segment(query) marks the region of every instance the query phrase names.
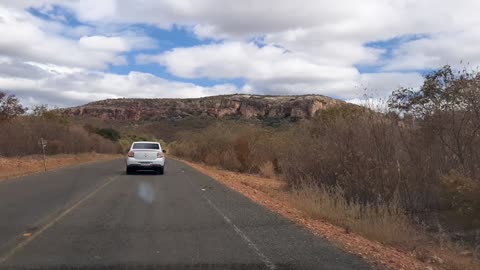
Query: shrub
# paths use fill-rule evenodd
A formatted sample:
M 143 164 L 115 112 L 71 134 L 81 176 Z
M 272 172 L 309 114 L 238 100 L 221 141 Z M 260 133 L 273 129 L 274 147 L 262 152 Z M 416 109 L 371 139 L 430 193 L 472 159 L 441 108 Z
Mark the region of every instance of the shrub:
M 305 183 L 314 184 L 320 187 L 331 187 L 338 186 L 342 188 L 347 199 L 366 204 L 378 204 L 390 201 L 397 190 L 401 188 L 403 177 L 399 172 L 398 163 L 401 158 L 401 154 L 398 143 L 400 134 L 395 124 L 387 118 L 377 113 L 362 108 L 343 106 L 335 108 L 328 109 L 320 114 L 317 118 L 301 127 L 296 136 L 292 136 L 289 158 L 281 161 L 280 166 L 286 181 L 294 188 Z
M 98 128 L 100 129 L 96 129 L 96 133 L 104 138 L 105 138 L 112 141 L 118 141 L 121 137 L 120 133 L 116 130 L 112 128 Z
M 172 152 L 175 155 L 187 158 L 191 160 L 204 162 L 210 165 L 219 166 L 230 170 L 253 173 L 258 173 L 260 170 L 260 166 L 275 159 L 275 152 L 278 147 L 273 140 L 269 130 L 260 128 L 254 125 L 247 124 L 227 123 L 220 123 L 206 128 L 201 132 L 197 132 L 193 133 L 187 132 L 180 135 L 180 139 L 171 144 Z
M 46 154 L 79 153 L 85 152 L 112 153 L 118 153 L 122 150 L 119 145 L 96 134 L 89 133 L 82 126 L 65 122 L 58 119 L 54 119 L 35 116 L 20 116 L 6 123 L 1 123 L 0 134 L 0 156 L 18 156 L 36 154 L 41 154 L 41 149 L 38 144 L 40 138 L 46 139 L 48 143 L 46 149 Z
M 468 176 L 457 171 L 454 170 L 441 178 L 443 190 L 443 195 L 444 203 L 446 203 L 447 209 L 452 209 L 456 215 L 456 224 L 465 226 L 466 225 L 468 229 L 480 228 L 480 182 L 475 180 Z

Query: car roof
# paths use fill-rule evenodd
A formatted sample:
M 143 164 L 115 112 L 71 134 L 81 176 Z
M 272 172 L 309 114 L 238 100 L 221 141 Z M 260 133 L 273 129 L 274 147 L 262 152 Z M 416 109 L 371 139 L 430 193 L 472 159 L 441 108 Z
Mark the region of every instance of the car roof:
M 138 143 L 150 143 L 161 144 L 159 142 L 149 141 L 137 141 L 133 142 L 133 144 Z

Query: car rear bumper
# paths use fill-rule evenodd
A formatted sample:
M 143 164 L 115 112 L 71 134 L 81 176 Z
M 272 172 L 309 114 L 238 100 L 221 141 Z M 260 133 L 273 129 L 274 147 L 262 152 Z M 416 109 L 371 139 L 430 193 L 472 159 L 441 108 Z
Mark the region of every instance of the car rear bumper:
M 141 160 L 129 157 L 129 158 L 126 159 L 126 166 L 130 168 L 143 168 L 148 169 L 149 167 L 154 168 L 163 167 L 165 162 L 165 158 L 159 158 L 152 160 Z
M 142 165 L 134 164 L 130 164 L 132 165 L 127 165 L 128 170 L 129 169 L 136 170 L 157 170 L 162 168 L 165 166 L 158 164 Z

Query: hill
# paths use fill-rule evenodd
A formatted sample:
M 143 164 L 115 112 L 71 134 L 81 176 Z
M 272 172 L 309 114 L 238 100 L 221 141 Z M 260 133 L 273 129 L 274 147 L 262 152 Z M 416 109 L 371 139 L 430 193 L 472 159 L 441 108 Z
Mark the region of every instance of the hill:
M 139 121 L 171 120 L 195 117 L 233 118 L 252 119 L 278 119 L 295 120 L 309 118 L 315 115 L 317 111 L 341 104 L 346 103 L 343 101 L 319 95 L 285 96 L 268 96 L 256 95 L 236 94 L 232 95 L 213 96 L 200 98 L 180 99 L 109 99 L 90 103 L 80 106 L 62 109 L 63 113 L 70 116 L 96 118 L 104 120 Z

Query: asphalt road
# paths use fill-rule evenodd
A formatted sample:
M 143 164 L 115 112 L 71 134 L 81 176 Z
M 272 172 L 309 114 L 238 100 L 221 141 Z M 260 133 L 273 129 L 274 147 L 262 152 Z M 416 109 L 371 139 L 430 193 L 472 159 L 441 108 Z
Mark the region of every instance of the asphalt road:
M 0 268 L 5 269 L 178 269 L 372 269 L 369 265 L 359 258 L 342 251 L 323 239 L 294 224 L 178 161 L 167 160 L 165 175 L 147 174 L 125 175 L 123 159 L 82 165 L 0 182 Z

